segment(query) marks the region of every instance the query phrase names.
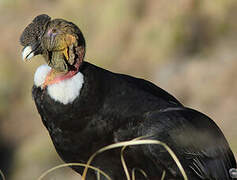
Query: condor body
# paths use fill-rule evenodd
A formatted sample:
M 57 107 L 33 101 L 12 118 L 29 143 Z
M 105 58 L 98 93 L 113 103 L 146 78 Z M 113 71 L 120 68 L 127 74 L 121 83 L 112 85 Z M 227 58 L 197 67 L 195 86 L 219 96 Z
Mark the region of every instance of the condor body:
M 42 120 L 50 135 L 56 149 L 61 158 L 66 162 L 79 162 L 86 163 L 89 157 L 100 148 L 113 143 L 130 140 L 142 136 L 149 136 L 149 138 L 164 142 L 173 150 L 183 167 L 190 180 L 201 179 L 219 180 L 230 179 L 229 169 L 236 168 L 236 162 L 232 152 L 223 134 L 213 120 L 199 112 L 184 106 L 170 94 L 150 82 L 129 76 L 108 71 L 84 61 L 85 49 L 85 39 L 77 26 L 70 22 L 60 19 L 51 20 L 47 15 L 39 15 L 33 21 L 24 31 L 21 37 L 21 44 L 26 47 L 23 50 L 23 59 L 29 59 L 38 54 L 42 54 L 47 63 L 36 70 L 32 92 L 35 103 Z M 161 145 L 141 145 L 128 147 L 125 152 L 125 159 L 129 169 L 138 168 L 143 170 L 151 180 L 160 179 L 164 170 L 166 174 L 165 179 L 183 179 L 179 169 L 169 154 Z M 115 180 L 125 179 L 125 174 L 122 168 L 120 158 L 120 149 L 114 149 L 99 155 L 91 164 L 103 170 Z M 97 179 L 97 174 L 89 170 L 89 179 Z M 74 168 L 78 172 L 82 174 L 83 168 Z M 137 179 L 145 179 L 138 172 Z

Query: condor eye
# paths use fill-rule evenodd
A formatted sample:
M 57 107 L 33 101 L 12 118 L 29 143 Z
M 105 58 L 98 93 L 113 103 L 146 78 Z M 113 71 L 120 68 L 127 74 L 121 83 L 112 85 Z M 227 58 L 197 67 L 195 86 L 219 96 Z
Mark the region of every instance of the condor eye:
M 56 29 L 52 29 L 52 33 L 57 33 L 57 30 Z
M 53 36 L 55 36 L 58 32 L 58 30 L 54 28 L 53 29 L 49 29 L 47 33 L 50 37 Z

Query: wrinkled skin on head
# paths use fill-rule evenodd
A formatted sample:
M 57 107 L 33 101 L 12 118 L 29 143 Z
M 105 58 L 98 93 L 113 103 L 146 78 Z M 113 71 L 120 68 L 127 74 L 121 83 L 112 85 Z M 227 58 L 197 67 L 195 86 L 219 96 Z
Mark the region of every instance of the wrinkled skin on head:
M 75 25 L 60 19 L 56 19 L 52 21 L 51 22 L 47 28 L 45 34 L 42 38 L 42 48 L 46 50 L 43 55 L 44 55 L 46 61 L 49 65 L 50 66 L 59 71 L 63 72 L 68 71 L 69 65 L 73 65 L 75 62 L 75 57 L 74 48 L 78 46 L 77 41 L 78 41 L 78 37 L 75 31 Z
M 58 72 L 67 72 L 71 69 L 73 69 L 73 65 L 75 65 L 78 61 L 82 61 L 84 57 L 85 51 L 85 41 L 83 36 L 79 28 L 74 24 L 65 20 L 61 19 L 57 19 L 51 20 L 50 16 L 44 15 L 39 15 L 34 19 L 32 23 L 27 26 L 23 32 L 20 38 L 21 45 L 25 46 L 31 46 L 34 53 L 33 55 L 42 54 L 44 58 L 48 65 Z

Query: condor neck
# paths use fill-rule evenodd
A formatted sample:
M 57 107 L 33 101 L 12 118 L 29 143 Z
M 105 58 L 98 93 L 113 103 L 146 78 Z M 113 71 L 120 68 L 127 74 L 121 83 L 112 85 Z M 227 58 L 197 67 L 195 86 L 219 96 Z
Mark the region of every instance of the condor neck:
M 55 101 L 61 103 L 65 105 L 71 103 L 80 95 L 80 91 L 82 87 L 84 82 L 84 78 L 83 74 L 78 71 L 79 70 L 79 66 L 77 67 L 75 71 L 69 71 L 69 72 L 65 74 L 55 73 L 55 72 L 52 68 L 45 64 L 38 67 L 38 68 L 35 73 L 34 80 L 34 84 L 36 87 L 40 87 L 42 90 L 46 90 L 50 97 Z
M 65 80 L 70 79 L 75 75 L 78 73 L 79 69 L 79 67 L 81 63 L 77 62 L 79 63 L 76 63 L 73 67 L 73 69 L 65 73 L 66 72 L 59 72 L 54 69 L 51 69 L 49 73 L 48 73 L 46 77 L 43 85 L 43 89 L 50 85 L 58 83 Z

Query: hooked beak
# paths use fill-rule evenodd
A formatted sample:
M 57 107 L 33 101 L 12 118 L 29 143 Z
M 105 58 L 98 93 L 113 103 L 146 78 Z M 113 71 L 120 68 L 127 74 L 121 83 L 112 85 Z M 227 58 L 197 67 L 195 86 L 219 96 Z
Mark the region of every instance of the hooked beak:
M 30 46 L 26 46 L 22 51 L 22 57 L 23 61 L 25 61 L 29 60 L 34 56 L 34 52 L 32 51 L 32 47 Z
M 31 59 L 33 57 L 39 54 L 41 54 L 41 52 L 40 43 L 36 42 L 34 43 L 32 44 L 34 45 L 29 45 L 23 48 L 22 53 L 22 59 L 23 61 L 27 61 Z

